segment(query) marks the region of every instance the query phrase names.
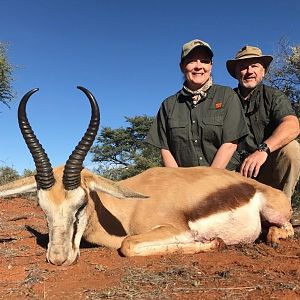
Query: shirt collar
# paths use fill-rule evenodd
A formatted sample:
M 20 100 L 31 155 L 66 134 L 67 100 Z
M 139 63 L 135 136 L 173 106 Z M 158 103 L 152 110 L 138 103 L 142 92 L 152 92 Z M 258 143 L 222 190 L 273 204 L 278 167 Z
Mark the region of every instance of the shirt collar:
M 237 93 L 240 99 L 245 112 L 247 117 L 248 117 L 256 113 L 259 107 L 260 97 L 260 92 L 262 85 L 260 82 L 252 91 L 251 91 L 246 100 L 244 98 L 241 94 L 238 86 L 237 91 Z

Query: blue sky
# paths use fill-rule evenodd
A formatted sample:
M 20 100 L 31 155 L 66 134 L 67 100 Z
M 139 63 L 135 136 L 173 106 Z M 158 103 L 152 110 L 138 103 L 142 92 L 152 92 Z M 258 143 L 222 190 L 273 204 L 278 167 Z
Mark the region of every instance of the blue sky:
M 33 161 L 19 131 L 16 113 L 18 104 L 24 93 L 37 86 L 40 90 L 32 96 L 27 109 L 31 124 L 54 166 L 64 163 L 84 133 L 90 118 L 89 105 L 84 95 L 76 86 L 80 85 L 89 89 L 99 102 L 101 113 L 101 127 L 108 126 L 115 128 L 126 126 L 123 116 L 155 115 L 163 99 L 181 89 L 182 77 L 178 66 L 181 48 L 184 43 L 195 38 L 203 39 L 210 44 L 214 52 L 213 78 L 216 83 L 235 87 L 235 82 L 226 71 L 225 63 L 227 59 L 233 58 L 238 49 L 247 44 L 261 47 L 266 54 L 274 53 L 280 38 L 285 37 L 293 44 L 300 44 L 300 1 L 253 0 L 249 2 L 239 1 L 201 1 L 153 0 L 149 1 L 133 0 L 80 0 L 25 0 L 0 0 L 1 12 L 0 41 L 9 43 L 9 59 L 12 64 L 18 66 L 14 73 L 14 87 L 16 96 L 9 109 L 0 104 L 0 134 L 1 138 L 0 157 L 0 166 L 8 165 L 21 172 L 26 168 L 34 169 Z M 84 164 L 91 167 L 89 155 Z

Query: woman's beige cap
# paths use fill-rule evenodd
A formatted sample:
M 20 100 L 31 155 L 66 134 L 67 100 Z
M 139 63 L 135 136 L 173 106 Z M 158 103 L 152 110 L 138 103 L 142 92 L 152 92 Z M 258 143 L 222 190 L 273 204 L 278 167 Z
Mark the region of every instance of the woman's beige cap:
M 242 60 L 253 58 L 257 58 L 257 61 L 261 63 L 264 66 L 267 72 L 269 66 L 273 59 L 273 57 L 269 55 L 263 55 L 261 49 L 257 47 L 251 46 L 245 46 L 239 50 L 236 55 L 235 59 L 226 61 L 226 66 L 229 73 L 232 77 L 236 78 L 236 76 L 235 72 L 237 63 L 241 60 Z
M 194 49 L 197 47 L 205 47 L 208 51 L 212 59 L 213 55 L 213 53 L 211 48 L 209 44 L 203 41 L 198 39 L 194 39 L 194 40 L 188 42 L 183 45 L 181 55 L 181 61 Z

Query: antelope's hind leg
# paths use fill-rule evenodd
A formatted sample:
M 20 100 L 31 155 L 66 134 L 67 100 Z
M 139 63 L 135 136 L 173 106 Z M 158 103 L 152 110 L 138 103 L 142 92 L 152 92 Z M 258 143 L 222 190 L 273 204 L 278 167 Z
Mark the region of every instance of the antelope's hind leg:
M 294 230 L 292 225 L 290 222 L 286 222 L 285 224 L 280 227 L 275 226 L 271 226 L 269 229 L 267 236 L 267 243 L 273 246 L 277 245 L 280 239 L 286 239 L 294 236 Z
M 215 250 L 223 247 L 224 243 L 219 237 L 210 241 L 202 242 L 197 241 L 192 231 L 184 231 L 176 229 L 175 227 L 166 225 L 157 227 L 146 233 L 126 237 L 123 241 L 121 246 L 120 251 L 124 256 L 138 256 L 161 255 L 178 252 L 185 254 L 191 254 Z
M 267 243 L 271 245 L 275 247 L 280 239 L 286 239 L 294 235 L 294 231 L 292 225 L 289 221 L 291 217 L 292 213 L 291 201 L 284 193 L 278 190 L 269 187 L 265 192 L 263 204 L 261 212 L 262 219 L 267 221 L 270 224 L 272 224 L 268 231 L 267 238 Z

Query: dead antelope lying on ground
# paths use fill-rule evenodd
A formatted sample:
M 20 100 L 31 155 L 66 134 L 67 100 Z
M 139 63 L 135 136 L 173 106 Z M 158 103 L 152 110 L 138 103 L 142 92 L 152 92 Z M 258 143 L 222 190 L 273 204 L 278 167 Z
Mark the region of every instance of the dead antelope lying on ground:
M 252 243 L 259 236 L 261 229 L 261 217 L 276 226 L 269 233 L 268 238 L 270 242 L 293 235 L 293 229 L 289 221 L 291 214 L 291 203 L 282 192 L 250 179 L 245 178 L 234 172 L 206 167 L 182 168 L 152 168 L 136 176 L 117 183 L 98 176 L 83 168 L 83 161 L 95 138 L 99 124 L 99 108 L 92 94 L 86 89 L 79 87 L 87 96 L 91 105 L 92 115 L 88 129 L 64 166 L 53 170 L 46 154 L 31 128 L 26 115 L 26 105 L 29 98 L 37 89 L 28 92 L 21 100 L 18 112 L 19 125 L 26 143 L 32 154 L 38 175 L 13 182 L 0 187 L 0 196 L 37 191 L 40 206 L 46 214 L 49 232 L 49 242 L 47 252 L 47 260 L 56 265 L 68 265 L 74 262 L 79 255 L 79 246 L 82 237 L 89 242 L 117 249 L 125 256 L 165 254 L 178 251 L 182 253 L 194 253 L 216 249 L 222 244 Z

